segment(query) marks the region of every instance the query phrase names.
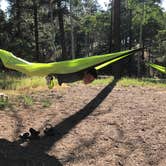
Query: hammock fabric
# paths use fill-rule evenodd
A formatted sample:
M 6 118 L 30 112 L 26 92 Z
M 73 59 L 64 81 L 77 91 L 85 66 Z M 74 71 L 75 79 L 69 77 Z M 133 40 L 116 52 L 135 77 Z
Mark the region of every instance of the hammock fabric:
M 151 67 L 165 74 L 166 74 L 166 67 L 155 64 L 151 63 L 145 63 L 147 64 Z
M 92 56 L 90 57 L 76 59 L 72 60 L 68 60 L 59 62 L 45 63 L 32 63 L 24 60 L 15 56 L 10 52 L 0 49 L 0 58 L 2 61 L 5 67 L 21 72 L 29 76 L 46 76 L 52 74 L 68 74 L 77 72 L 85 70 L 89 68 L 95 68 L 96 66 L 96 70 L 98 70 L 112 63 L 128 56 L 140 50 L 141 49 L 130 50 L 113 53 L 109 54 Z

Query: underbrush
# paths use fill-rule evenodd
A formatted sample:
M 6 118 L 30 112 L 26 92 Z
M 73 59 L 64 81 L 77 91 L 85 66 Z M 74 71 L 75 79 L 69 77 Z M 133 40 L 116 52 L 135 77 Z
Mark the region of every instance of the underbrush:
M 25 92 L 30 91 L 34 91 L 36 89 L 41 89 L 39 88 L 43 89 L 48 88 L 46 84 L 46 81 L 44 77 L 27 77 L 22 75 L 22 76 L 15 74 L 7 74 L 1 73 L 0 76 L 0 86 L 1 92 L 6 91 L 11 91 L 12 94 L 12 91 L 24 91 L 22 92 L 27 91 Z M 55 84 L 56 86 L 56 82 L 55 80 Z
M 166 87 L 166 79 L 150 78 L 138 78 L 140 79 L 136 78 L 123 78 L 119 81 L 119 85 L 124 86 L 141 86 L 156 87 Z
M 120 79 L 117 83 L 117 85 L 122 86 L 145 86 L 154 87 L 152 86 L 157 87 L 166 87 L 166 79 L 150 78 L 134 78 L 124 77 Z M 93 85 L 105 85 L 113 81 L 114 78 L 112 77 L 106 77 L 104 78 L 98 79 L 93 82 Z
M 44 77 L 28 77 L 9 74 L 1 74 L 0 77 L 0 86 L 1 92 L 5 91 L 9 91 L 12 93 L 17 93 L 17 91 L 21 91 L 22 93 L 30 91 L 34 91 L 38 89 L 40 90 L 44 89 L 42 90 L 48 89 L 47 84 L 46 86 L 46 81 Z M 151 86 L 162 87 L 166 87 L 166 79 L 142 78 L 136 79 L 138 78 L 130 78 L 124 77 L 119 80 L 117 84 L 119 86 Z M 93 86 L 100 85 L 105 85 L 113 81 L 114 78 L 110 76 L 111 77 L 102 77 L 94 81 L 91 85 L 95 85 Z M 55 84 L 55 87 L 57 84 L 57 80 L 54 80 Z M 74 85 L 78 84 L 78 82 L 77 81 Z

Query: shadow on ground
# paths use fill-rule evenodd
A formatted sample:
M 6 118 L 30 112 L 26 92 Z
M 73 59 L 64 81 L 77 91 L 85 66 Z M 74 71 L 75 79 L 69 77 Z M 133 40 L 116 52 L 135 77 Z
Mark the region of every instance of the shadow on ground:
M 62 165 L 58 159 L 53 156 L 49 156 L 47 153 L 53 145 L 67 134 L 73 128 L 83 120 L 89 115 L 100 105 L 113 89 L 115 86 L 118 80 L 115 79 L 109 84 L 93 99 L 89 102 L 86 106 L 76 113 L 65 119 L 61 122 L 53 127 L 51 128 L 54 132 L 54 136 L 42 136 L 39 140 L 35 140 L 31 141 L 25 146 L 21 146 L 19 141 L 11 142 L 7 140 L 3 139 L 0 139 L 0 165 L 7 166 L 56 166 L 60 166 Z

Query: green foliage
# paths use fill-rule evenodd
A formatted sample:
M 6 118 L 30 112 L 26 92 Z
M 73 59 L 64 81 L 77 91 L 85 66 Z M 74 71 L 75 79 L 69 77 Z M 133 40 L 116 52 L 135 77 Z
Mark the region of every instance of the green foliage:
M 50 100 L 49 99 L 46 99 L 41 101 L 42 103 L 42 107 L 47 108 L 45 107 L 50 107 L 51 103 L 52 104 Z
M 29 107 L 33 105 L 34 103 L 34 99 L 29 95 L 22 95 L 18 97 L 20 98 L 19 99 L 22 104 L 23 102 L 24 107 Z
M 154 87 L 164 87 L 165 89 L 166 85 L 166 79 L 159 79 L 155 78 L 157 79 L 151 78 L 139 78 L 141 79 L 134 78 L 125 77 L 121 78 L 117 83 L 117 86 L 127 86 L 125 87 L 132 86 L 139 86 Z M 106 77 L 104 78 L 98 79 L 93 82 L 92 84 L 95 85 L 106 85 L 113 81 L 114 78 L 112 77 Z
M 4 95 L 5 94 L 0 94 L 0 109 L 4 109 L 5 107 L 9 106 L 8 96 Z
M 123 86 L 141 86 L 154 87 L 152 86 L 161 87 L 166 87 L 166 80 L 162 79 L 146 78 L 137 79 L 131 78 L 129 78 L 125 77 L 127 78 L 123 78 L 119 81 L 118 85 Z
M 5 73 L 0 73 L 0 89 L 11 90 L 25 90 L 23 89 L 27 90 L 34 89 L 41 86 L 46 86 L 46 83 L 44 78 L 40 77 L 30 77 L 20 76 L 15 73 L 14 73 L 10 75 L 9 73 L 9 75 Z

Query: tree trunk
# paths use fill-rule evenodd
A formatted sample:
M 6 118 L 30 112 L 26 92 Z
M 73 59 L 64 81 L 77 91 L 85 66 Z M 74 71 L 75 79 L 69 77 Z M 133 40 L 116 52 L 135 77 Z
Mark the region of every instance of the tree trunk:
M 36 51 L 35 49 L 36 55 L 36 61 L 39 61 L 39 42 L 38 27 L 38 11 L 37 4 L 35 0 L 33 0 L 33 4 L 34 16 L 34 24 L 35 30 L 34 28 L 35 32 L 35 41 Z
M 132 9 L 129 9 L 129 49 L 133 48 L 132 47 L 132 37 L 133 39 L 132 34 Z
M 144 18 L 145 4 L 144 0 L 142 6 L 143 4 L 142 8 L 143 6 L 142 11 L 142 13 L 140 25 L 140 29 L 139 40 L 140 48 L 143 48 L 143 32 Z M 142 50 L 142 52 L 141 50 L 139 54 L 138 52 L 137 61 L 137 76 L 140 77 L 141 75 L 141 57 L 143 57 L 143 54 L 144 50 Z
M 66 48 L 65 37 L 64 24 L 63 17 L 63 13 L 61 5 L 61 0 L 59 0 L 57 1 L 58 13 L 59 27 L 60 35 L 60 39 L 62 51 L 62 59 L 64 60 L 68 59 L 66 52 Z
M 53 49 L 54 54 L 56 50 L 55 43 L 55 27 L 54 23 L 53 10 L 53 3 L 51 0 L 49 3 L 50 16 L 51 22 L 51 28 L 52 28 L 51 32 L 52 32 L 51 42 Z
M 89 56 L 90 54 L 90 50 L 89 46 L 90 48 L 89 43 L 89 33 L 88 31 L 85 35 L 85 50 L 86 48 L 85 52 L 86 56 Z
M 132 47 L 132 9 L 129 9 L 129 49 L 133 48 Z M 132 61 L 133 57 L 131 56 L 129 56 L 128 67 L 128 72 L 129 76 L 132 76 L 133 71 L 134 73 L 133 68 Z
M 21 33 L 19 32 L 21 32 L 20 29 L 20 0 L 16 0 L 16 17 L 17 21 L 16 19 L 17 23 L 17 26 L 16 24 L 17 28 L 16 36 L 19 37 Z
M 111 49 L 113 52 L 121 50 L 120 49 L 120 0 L 112 0 L 112 36 Z
M 72 1 L 70 0 L 70 17 L 71 31 L 71 51 L 72 57 L 71 55 L 72 59 L 75 59 L 75 43 L 74 36 L 74 32 L 73 19 L 71 15 L 73 11 L 72 8 L 73 10 L 72 5 Z
M 120 42 L 120 0 L 112 0 L 112 33 L 111 38 L 112 36 L 111 47 L 111 52 L 121 51 L 120 50 L 121 45 Z M 117 61 L 117 63 L 113 65 L 113 69 L 114 75 L 117 79 L 118 78 L 120 77 L 121 70 L 121 66 Z

